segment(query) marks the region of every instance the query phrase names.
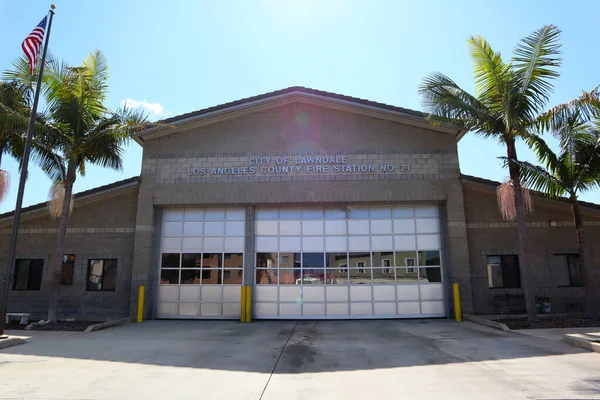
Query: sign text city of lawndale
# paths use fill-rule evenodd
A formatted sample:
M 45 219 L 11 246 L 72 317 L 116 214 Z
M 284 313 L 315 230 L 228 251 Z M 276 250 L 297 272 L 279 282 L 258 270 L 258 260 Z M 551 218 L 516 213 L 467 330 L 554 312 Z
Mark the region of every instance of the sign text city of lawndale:
M 410 165 L 406 164 L 401 164 L 397 166 L 390 164 L 378 164 L 374 165 L 362 164 L 348 164 L 347 156 L 304 156 L 300 157 L 250 157 L 247 166 L 231 167 L 218 167 L 208 168 L 204 167 L 196 168 L 187 168 L 187 173 L 189 176 L 202 175 L 255 175 L 257 172 L 265 175 L 272 174 L 293 174 L 302 172 L 311 173 L 345 173 L 368 172 L 392 172 L 396 170 L 402 172 L 406 172 L 410 171 Z

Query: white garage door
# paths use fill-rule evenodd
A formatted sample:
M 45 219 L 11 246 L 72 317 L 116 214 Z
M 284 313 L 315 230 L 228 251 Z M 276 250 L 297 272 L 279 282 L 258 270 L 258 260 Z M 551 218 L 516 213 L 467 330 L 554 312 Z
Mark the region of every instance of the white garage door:
M 256 215 L 256 240 L 254 314 L 256 318 L 363 318 L 436 317 L 445 315 L 440 226 L 437 207 L 424 205 L 409 206 L 348 207 L 340 208 L 258 208 Z
M 240 298 L 243 275 L 245 232 L 245 210 L 236 208 L 189 208 L 187 209 L 166 209 L 163 214 L 160 269 L 158 297 L 157 318 L 240 318 Z

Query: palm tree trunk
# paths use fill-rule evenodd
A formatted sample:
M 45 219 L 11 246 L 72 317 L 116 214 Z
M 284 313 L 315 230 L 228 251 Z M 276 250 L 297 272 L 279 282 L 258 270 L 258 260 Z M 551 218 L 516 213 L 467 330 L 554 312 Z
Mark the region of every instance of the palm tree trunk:
M 516 218 L 519 244 L 520 248 L 520 264 L 519 268 L 522 288 L 524 293 L 528 321 L 534 321 L 536 317 L 535 295 L 532 283 L 529 258 L 525 217 L 525 213 L 519 169 L 515 163 L 509 163 L 509 169 L 510 175 L 514 189 L 514 197 L 516 212 Z M 507 143 L 507 153 L 509 161 L 511 160 L 518 161 L 514 139 Z
M 52 277 L 50 295 L 48 315 L 48 320 L 51 322 L 57 322 L 58 313 L 60 286 L 60 281 L 62 266 L 62 261 L 64 253 L 67 229 L 70 212 L 71 200 L 73 185 L 72 180 L 68 180 L 65 186 L 65 195 L 63 201 L 63 206 L 61 215 L 58 235 L 57 240 L 56 251 L 51 266 Z
M 590 255 L 587 250 L 585 239 L 583 222 L 578 202 L 576 197 L 571 197 L 570 201 L 572 209 L 577 236 L 579 249 L 579 264 L 583 272 L 583 276 L 585 281 L 585 298 L 586 310 L 589 318 L 594 321 L 598 319 L 598 311 L 595 297 L 596 293 L 596 286 L 595 277 L 592 273 L 591 268 L 591 262 Z

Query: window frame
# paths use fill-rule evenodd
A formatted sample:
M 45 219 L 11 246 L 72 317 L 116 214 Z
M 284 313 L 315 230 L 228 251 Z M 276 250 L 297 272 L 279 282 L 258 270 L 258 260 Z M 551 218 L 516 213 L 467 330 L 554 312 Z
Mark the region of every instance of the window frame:
M 118 282 L 117 275 L 118 271 L 119 263 L 117 258 L 89 258 L 88 261 L 87 273 L 86 288 L 86 292 L 116 292 L 117 280 Z M 101 289 L 90 288 L 90 269 L 92 265 L 92 261 L 102 261 Z M 114 261 L 115 265 L 115 280 L 112 289 L 104 289 L 104 283 L 105 267 L 104 263 L 107 261 Z
M 520 273 L 520 260 L 518 254 L 491 254 L 486 256 L 486 271 L 488 282 L 488 289 L 522 289 L 522 285 Z M 518 283 L 518 286 L 506 286 L 504 280 L 505 275 L 504 274 L 503 260 L 509 257 L 514 257 L 516 260 L 516 279 Z M 492 283 L 490 273 L 490 265 L 492 264 L 489 259 L 493 257 L 498 257 L 500 260 L 500 268 L 502 280 L 502 286 L 491 286 Z
M 574 285 L 573 282 L 573 275 L 571 267 L 572 267 L 571 263 L 569 263 L 569 257 L 576 256 L 578 261 L 580 256 L 579 253 L 556 253 L 551 256 L 558 257 L 562 256 L 566 257 L 567 265 L 567 270 L 569 278 L 569 285 L 556 285 L 557 288 L 566 288 L 571 287 L 576 288 L 585 287 L 585 283 L 580 285 Z
M 42 284 L 44 267 L 44 263 L 45 259 L 43 258 L 19 258 L 15 260 L 13 276 L 13 283 L 11 289 L 14 291 L 40 291 Z M 17 279 L 18 275 L 18 267 L 20 261 L 30 261 L 30 267 L 27 276 L 27 287 L 23 289 L 16 288 L 18 281 Z M 40 261 L 41 263 L 39 282 L 39 288 L 30 288 L 31 264 L 34 261 Z
M 61 264 L 61 272 L 60 285 L 63 286 L 73 286 L 74 278 L 74 274 L 76 261 L 77 259 L 75 254 L 63 254 L 63 261 Z M 70 279 L 70 283 L 66 283 L 63 279 L 63 275 L 65 274 L 64 269 L 65 265 L 72 265 L 72 267 Z M 72 256 L 73 258 L 72 264 L 66 264 L 65 261 L 65 257 L 69 257 Z

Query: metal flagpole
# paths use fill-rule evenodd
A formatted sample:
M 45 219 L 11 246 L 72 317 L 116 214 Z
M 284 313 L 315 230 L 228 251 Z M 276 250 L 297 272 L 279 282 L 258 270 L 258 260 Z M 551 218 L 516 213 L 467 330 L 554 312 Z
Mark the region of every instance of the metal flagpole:
M 52 4 L 49 13 L 49 19 L 48 26 L 45 37 L 45 43 L 42 55 L 40 69 L 36 86 L 33 105 L 31 111 L 23 157 L 22 165 L 15 209 L 12 227 L 8 257 L 6 259 L 6 274 L 2 277 L 0 297 L 0 340 L 8 337 L 4 334 L 8 297 L 12 279 L 15 260 L 15 256 L 22 204 L 26 179 L 27 175 L 30 151 L 34 131 L 37 109 L 45 63 L 46 56 L 51 29 L 55 6 Z

